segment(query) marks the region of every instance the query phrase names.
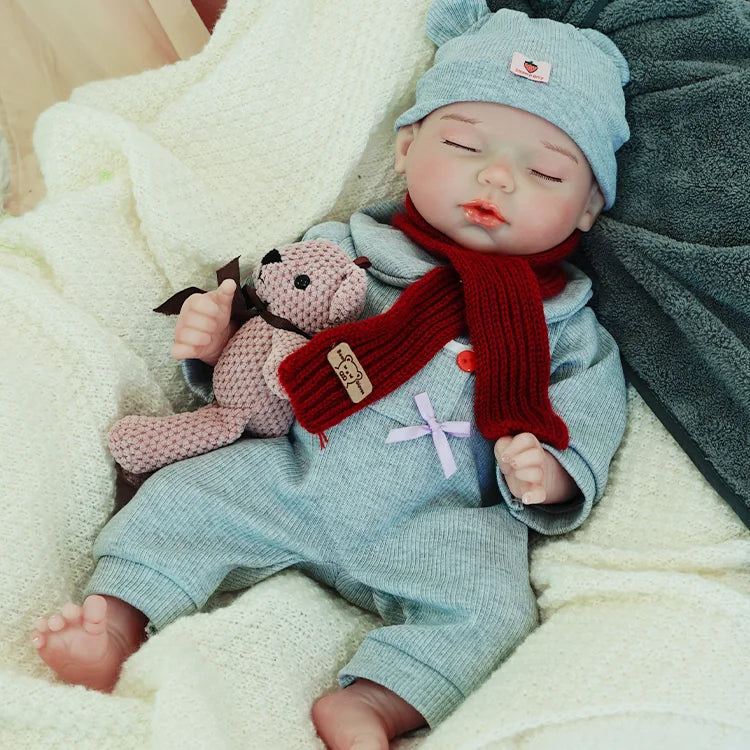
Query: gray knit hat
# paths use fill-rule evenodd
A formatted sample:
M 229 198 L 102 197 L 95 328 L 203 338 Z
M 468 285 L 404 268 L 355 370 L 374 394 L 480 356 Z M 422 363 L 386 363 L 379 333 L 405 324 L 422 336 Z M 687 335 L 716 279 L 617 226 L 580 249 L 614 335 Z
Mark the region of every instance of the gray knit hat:
M 434 0 L 428 12 L 425 28 L 429 38 L 439 46 L 432 66 L 417 83 L 416 104 L 397 119 L 395 129 L 418 121 L 439 107 L 462 101 L 481 101 L 501 103 L 538 115 L 562 129 L 578 146 L 587 158 L 604 196 L 606 210 L 615 200 L 617 168 L 614 154 L 630 136 L 625 114 L 625 102 L 622 88 L 629 80 L 629 65 L 614 43 L 602 33 L 546 19 L 532 19 L 522 12 L 506 9 L 490 12 L 484 0 Z

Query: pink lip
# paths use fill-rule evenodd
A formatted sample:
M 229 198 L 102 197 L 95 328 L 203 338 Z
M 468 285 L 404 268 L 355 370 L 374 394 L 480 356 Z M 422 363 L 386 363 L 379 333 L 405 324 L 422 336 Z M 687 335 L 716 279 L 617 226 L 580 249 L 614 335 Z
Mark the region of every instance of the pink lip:
M 470 222 L 486 228 L 494 228 L 507 221 L 502 215 L 497 207 L 492 203 L 480 200 L 477 200 L 461 205 L 466 219 Z

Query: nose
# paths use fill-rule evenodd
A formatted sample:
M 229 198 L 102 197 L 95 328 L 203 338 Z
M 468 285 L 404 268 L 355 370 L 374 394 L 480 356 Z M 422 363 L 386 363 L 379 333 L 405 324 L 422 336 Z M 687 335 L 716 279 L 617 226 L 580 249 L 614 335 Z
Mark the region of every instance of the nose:
M 510 165 L 506 159 L 496 159 L 485 165 L 478 174 L 478 181 L 482 184 L 491 186 L 499 189 L 505 192 L 512 192 L 515 187 L 515 182 L 512 169 Z

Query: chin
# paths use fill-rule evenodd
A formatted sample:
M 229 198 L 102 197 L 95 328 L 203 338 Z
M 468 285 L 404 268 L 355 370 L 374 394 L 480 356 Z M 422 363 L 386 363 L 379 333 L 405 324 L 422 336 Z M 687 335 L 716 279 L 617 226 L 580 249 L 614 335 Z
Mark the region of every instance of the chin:
M 505 243 L 492 236 L 484 229 L 477 226 L 471 225 L 448 235 L 458 244 L 467 249 L 472 251 L 489 254 L 493 254 L 506 253 L 511 252 L 505 247 Z

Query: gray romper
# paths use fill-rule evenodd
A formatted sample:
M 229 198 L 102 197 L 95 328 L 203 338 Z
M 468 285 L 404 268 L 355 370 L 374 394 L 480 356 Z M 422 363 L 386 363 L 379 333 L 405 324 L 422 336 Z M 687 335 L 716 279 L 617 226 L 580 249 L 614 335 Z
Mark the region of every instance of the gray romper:
M 294 423 L 288 436 L 276 439 L 245 439 L 211 453 L 174 464 L 157 472 L 103 529 L 93 549 L 98 564 L 86 592 L 117 596 L 144 612 L 156 630 L 202 607 L 216 590 L 243 589 L 283 569 L 294 567 L 333 588 L 354 604 L 380 614 L 385 625 L 371 631 L 339 676 L 342 687 L 362 677 L 390 688 L 418 710 L 432 727 L 443 719 L 503 661 L 538 622 L 528 571 L 528 528 L 547 534 L 564 533 L 582 523 L 603 491 L 611 458 L 625 430 L 625 388 L 616 345 L 585 305 L 591 295 L 589 278 L 567 264 L 569 283 L 559 295 L 544 302 L 551 344 L 551 403 L 569 428 L 570 447 L 562 452 L 548 447 L 580 486 L 580 497 L 558 506 L 525 507 L 512 497 L 494 460 L 493 445 L 474 428 L 472 373 L 458 363 L 469 342 L 455 340 L 442 350 L 418 374 L 391 394 L 327 430 L 327 447 Z M 365 255 L 370 259 L 366 317 L 390 307 L 404 288 L 435 266 L 434 260 L 388 223 L 397 203 L 378 204 L 353 216 L 349 224 L 330 222 L 310 229 L 304 239 L 323 237 L 337 242 L 354 257 Z M 466 421 L 471 424 L 471 436 L 446 435 L 457 470 L 447 479 L 430 435 L 392 444 L 385 443 L 391 430 L 425 423 L 414 398 L 426 392 L 438 422 Z M 211 387 L 199 378 L 200 364 L 188 363 L 187 378 L 207 396 Z

